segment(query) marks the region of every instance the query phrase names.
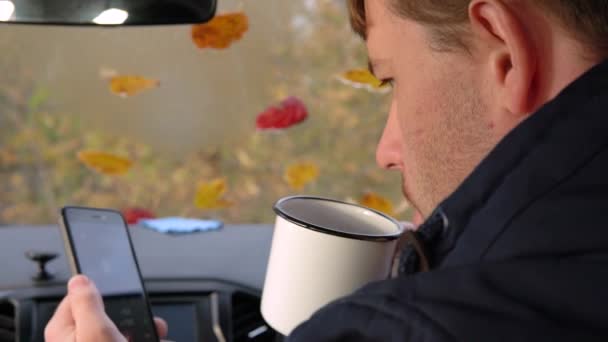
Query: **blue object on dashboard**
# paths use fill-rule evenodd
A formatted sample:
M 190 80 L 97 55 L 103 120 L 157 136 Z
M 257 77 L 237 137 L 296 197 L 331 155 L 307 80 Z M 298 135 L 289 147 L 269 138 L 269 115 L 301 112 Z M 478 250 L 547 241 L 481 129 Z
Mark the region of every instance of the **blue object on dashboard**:
M 148 219 L 143 219 L 139 221 L 142 226 L 162 233 L 171 234 L 184 234 L 207 231 L 218 230 L 223 227 L 223 222 L 218 220 L 207 220 L 176 217 L 164 217 L 166 218 Z

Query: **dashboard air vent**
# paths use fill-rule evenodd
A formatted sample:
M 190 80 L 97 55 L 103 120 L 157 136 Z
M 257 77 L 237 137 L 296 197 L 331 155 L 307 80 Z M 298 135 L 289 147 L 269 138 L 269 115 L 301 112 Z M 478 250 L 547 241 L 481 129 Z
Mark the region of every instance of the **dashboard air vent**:
M 275 341 L 276 334 L 265 322 L 260 311 L 260 306 L 261 302 L 259 298 L 255 296 L 240 292 L 235 292 L 232 297 L 232 321 L 234 342 L 243 342 L 247 341 L 264 342 L 270 342 Z
M 15 308 L 13 304 L 9 302 L 0 302 L 0 342 L 16 342 L 16 326 L 15 321 L 16 317 L 15 312 Z

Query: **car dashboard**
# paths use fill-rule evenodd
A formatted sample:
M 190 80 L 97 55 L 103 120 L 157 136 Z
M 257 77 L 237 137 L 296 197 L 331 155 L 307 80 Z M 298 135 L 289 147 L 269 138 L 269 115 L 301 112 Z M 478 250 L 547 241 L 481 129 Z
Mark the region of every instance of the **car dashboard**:
M 225 225 L 221 230 L 181 235 L 166 235 L 137 226 L 130 227 L 131 236 L 154 315 L 165 319 L 169 326 L 169 339 L 177 342 L 216 341 L 279 341 L 283 338 L 266 325 L 260 313 L 260 298 L 272 236 L 272 227 L 268 225 Z M 56 226 L 0 227 L 0 342 L 44 341 L 44 328 L 66 291 L 66 285 L 70 272 L 59 230 Z M 34 280 L 39 272 L 38 265 L 26 257 L 27 251 L 59 254 L 46 267 L 52 278 L 45 280 Z M 129 312 L 125 314 L 123 325 L 130 324 Z

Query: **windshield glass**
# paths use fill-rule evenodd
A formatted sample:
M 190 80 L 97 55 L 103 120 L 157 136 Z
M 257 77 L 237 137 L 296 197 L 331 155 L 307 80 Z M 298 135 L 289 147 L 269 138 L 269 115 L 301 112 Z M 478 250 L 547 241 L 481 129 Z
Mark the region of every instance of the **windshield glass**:
M 56 222 L 58 208 L 66 204 L 120 209 L 124 211 L 138 209 L 146 215 L 215 218 L 231 223 L 270 223 L 275 218 L 271 206 L 281 197 L 297 194 L 322 196 L 369 205 L 402 219 L 409 217 L 408 205 L 402 201 L 399 174 L 378 169 L 373 155 L 388 112 L 391 90 L 370 81 L 361 69 L 366 69 L 367 61 L 363 42 L 350 31 L 344 0 L 304 0 L 228 1 L 219 2 L 218 19 L 207 26 L 178 25 L 174 26 L 108 28 L 4 25 L 0 34 L 0 76 L 0 224 L 43 224 Z

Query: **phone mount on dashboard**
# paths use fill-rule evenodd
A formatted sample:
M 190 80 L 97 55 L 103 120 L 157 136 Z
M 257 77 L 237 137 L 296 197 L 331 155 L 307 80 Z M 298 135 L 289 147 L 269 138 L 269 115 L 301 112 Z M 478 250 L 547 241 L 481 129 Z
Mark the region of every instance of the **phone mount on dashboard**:
M 43 251 L 37 251 L 29 250 L 31 251 L 26 251 L 25 256 L 30 260 L 38 264 L 38 273 L 32 277 L 33 280 L 38 282 L 51 280 L 54 276 L 46 270 L 47 263 L 53 260 L 58 257 L 58 253 Z

